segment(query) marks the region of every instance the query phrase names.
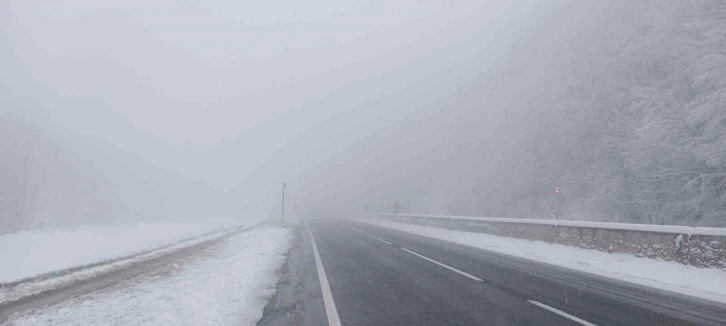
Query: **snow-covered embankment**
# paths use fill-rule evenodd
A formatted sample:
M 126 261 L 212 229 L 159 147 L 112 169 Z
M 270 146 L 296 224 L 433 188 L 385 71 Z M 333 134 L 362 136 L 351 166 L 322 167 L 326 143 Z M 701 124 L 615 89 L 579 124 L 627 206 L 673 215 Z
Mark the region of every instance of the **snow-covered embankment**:
M 184 261 L 156 274 L 141 277 L 106 289 L 81 296 L 47 308 L 13 315 L 7 322 L 12 325 L 230 325 L 253 325 L 262 315 L 262 310 L 267 300 L 276 291 L 274 286 L 278 276 L 275 272 L 282 264 L 291 241 L 291 230 L 267 225 L 233 235 L 201 255 Z
M 202 222 L 172 223 L 146 223 L 104 226 L 87 226 L 49 231 L 31 231 L 0 235 L 0 263 L 3 267 L 0 271 L 0 284 L 11 283 L 49 273 L 110 260 L 131 256 L 172 244 L 187 239 L 227 228 L 251 223 L 232 220 L 213 220 Z
M 0 236 L 0 263 L 3 267 L 0 271 L 0 304 L 14 301 L 51 290 L 62 288 L 135 265 L 177 252 L 206 241 L 217 239 L 254 223 L 228 220 L 192 223 L 156 223 L 115 226 L 92 226 L 43 232 L 24 232 Z

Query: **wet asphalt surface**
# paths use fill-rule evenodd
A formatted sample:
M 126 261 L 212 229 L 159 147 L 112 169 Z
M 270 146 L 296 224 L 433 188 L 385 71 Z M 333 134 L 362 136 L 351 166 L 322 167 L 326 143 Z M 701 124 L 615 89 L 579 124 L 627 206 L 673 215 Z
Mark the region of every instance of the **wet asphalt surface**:
M 583 321 L 596 325 L 726 325 L 726 305 L 567 269 L 358 222 L 342 220 L 312 220 L 306 224 L 315 238 L 342 325 L 581 325 Z M 297 283 L 297 299 L 289 301 L 300 315 L 294 325 L 328 325 L 308 233 L 306 229 L 299 240 Z M 580 319 L 576 321 L 536 305 L 533 301 Z

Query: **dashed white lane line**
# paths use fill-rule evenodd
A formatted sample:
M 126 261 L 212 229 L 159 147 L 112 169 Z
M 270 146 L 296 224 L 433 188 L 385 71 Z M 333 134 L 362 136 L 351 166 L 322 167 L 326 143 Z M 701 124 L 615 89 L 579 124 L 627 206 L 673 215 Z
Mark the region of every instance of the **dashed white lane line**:
M 589 322 L 569 314 L 549 306 L 539 302 L 532 300 L 526 300 L 530 303 L 541 308 L 549 311 L 566 318 L 585 326 L 597 326 L 594 324 Z
M 345 227 L 356 232 L 363 233 L 364 233 L 364 232 L 355 228 L 350 227 L 346 226 Z
M 377 240 L 381 242 L 385 243 L 389 245 L 392 245 L 392 243 L 377 237 L 366 233 L 363 233 L 367 236 Z
M 360 230 L 351 227 L 345 226 L 347 228 L 356 232 L 362 233 L 363 234 L 367 236 L 382 242 L 388 244 L 388 245 L 392 245 L 392 243 L 377 237 L 366 233 Z
M 401 250 L 433 263 L 450 270 L 460 274 L 476 281 L 483 282 L 483 280 L 482 279 L 465 272 L 437 261 L 404 248 L 400 248 Z
M 585 326 L 598 326 L 594 324 L 544 304 L 533 300 L 526 300 L 530 303 L 536 306 L 571 320 Z M 476 281 L 483 282 L 482 279 L 460 270 L 437 261 L 412 251 L 404 248 L 400 248 L 401 250 L 438 265 L 467 277 Z M 392 246 L 392 243 L 354 228 L 346 226 L 346 228 L 350 229 Z M 313 238 L 313 244 L 315 252 L 317 251 Z M 319 262 L 319 256 L 316 256 L 316 262 Z M 322 265 L 317 269 L 322 270 Z M 332 294 L 331 296 L 331 303 L 332 301 Z M 312 233 L 311 238 L 312 240 Z M 324 277 L 324 270 L 323 275 Z M 326 309 L 327 311 L 327 304 Z
M 338 312 L 333 298 L 331 289 L 325 272 L 322 263 L 318 249 L 312 233 L 308 228 L 313 249 L 314 257 L 321 287 L 321 290 L 329 326 L 340 326 L 341 324 Z

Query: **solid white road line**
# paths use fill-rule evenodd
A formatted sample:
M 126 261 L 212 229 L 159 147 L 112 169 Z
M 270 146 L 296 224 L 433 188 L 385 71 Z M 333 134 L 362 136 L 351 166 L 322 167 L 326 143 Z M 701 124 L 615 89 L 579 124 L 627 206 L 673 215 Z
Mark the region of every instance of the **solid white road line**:
M 340 326 L 341 324 L 338 312 L 333 299 L 332 292 L 325 273 L 320 256 L 314 237 L 310 229 L 308 229 L 312 244 L 316 266 L 321 286 L 321 289 L 329 326 Z
M 549 311 L 566 318 L 576 322 L 582 325 L 589 326 L 598 326 L 594 324 L 564 312 L 536 301 L 532 300 L 526 300 L 530 303 L 534 305 Z
M 382 242 L 388 244 L 388 245 L 392 245 L 392 243 L 377 237 L 366 233 L 363 233 L 367 236 Z
M 465 276 L 476 281 L 483 282 L 483 280 L 482 279 L 465 272 L 460 270 L 429 258 L 404 248 L 399 248 L 402 250 L 423 259 L 443 267 L 460 274 Z

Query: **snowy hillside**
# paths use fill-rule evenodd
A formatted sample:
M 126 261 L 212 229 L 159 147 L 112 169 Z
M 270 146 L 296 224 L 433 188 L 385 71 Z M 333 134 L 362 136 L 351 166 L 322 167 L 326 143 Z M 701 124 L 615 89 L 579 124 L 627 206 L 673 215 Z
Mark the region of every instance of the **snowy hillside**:
M 480 127 L 470 134 L 478 143 L 472 146 L 477 164 L 467 168 L 458 183 L 445 189 L 459 188 L 447 198 L 449 214 L 552 218 L 561 214 L 565 219 L 668 224 L 726 226 L 726 4 L 722 1 L 642 1 L 573 2 L 541 18 L 513 54 L 501 60 L 494 78 L 486 78 L 476 87 L 489 96 L 477 99 L 483 106 L 494 101 L 503 102 L 497 128 L 490 131 Z M 516 91 L 502 95 L 489 94 L 488 87 L 498 91 L 503 83 Z M 494 118 L 477 113 L 481 125 Z M 554 194 L 554 186 L 561 189 L 561 195 Z

